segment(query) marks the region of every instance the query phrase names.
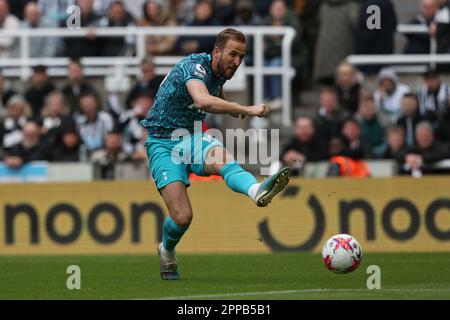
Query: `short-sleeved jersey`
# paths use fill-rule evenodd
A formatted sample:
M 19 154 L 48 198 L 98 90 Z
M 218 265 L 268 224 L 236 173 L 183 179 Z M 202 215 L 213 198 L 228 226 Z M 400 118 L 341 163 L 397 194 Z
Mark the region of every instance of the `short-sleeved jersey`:
M 188 55 L 177 63 L 161 84 L 158 90 L 153 107 L 151 109 L 147 118 L 141 121 L 141 125 L 146 128 L 150 136 L 161 138 L 169 138 L 174 130 L 181 128 L 187 129 L 190 133 L 194 131 L 194 121 L 203 121 L 206 115 L 205 111 L 196 108 L 186 86 L 189 81 L 200 81 L 204 83 L 211 95 L 218 96 L 222 87 L 226 80 L 222 77 L 216 77 L 213 72 L 211 66 L 212 58 L 210 54 L 204 53 Z

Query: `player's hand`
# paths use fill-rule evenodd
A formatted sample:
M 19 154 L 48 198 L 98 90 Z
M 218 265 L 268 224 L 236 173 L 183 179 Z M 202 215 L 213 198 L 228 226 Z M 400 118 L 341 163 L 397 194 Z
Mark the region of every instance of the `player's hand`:
M 259 105 L 254 105 L 249 107 L 248 114 L 249 115 L 251 116 L 266 117 L 270 111 L 270 109 L 264 104 L 257 104 Z

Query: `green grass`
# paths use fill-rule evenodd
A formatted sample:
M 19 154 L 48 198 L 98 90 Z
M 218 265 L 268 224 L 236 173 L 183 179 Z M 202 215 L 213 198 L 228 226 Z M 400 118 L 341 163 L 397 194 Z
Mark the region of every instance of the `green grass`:
M 318 254 L 291 254 L 218 255 L 180 255 L 179 260 L 182 279 L 178 281 L 161 281 L 159 275 L 159 261 L 157 256 L 26 256 L 0 257 L 0 299 L 151 299 L 170 298 L 203 299 L 450 299 L 450 253 L 425 253 L 365 254 L 361 266 L 354 273 L 343 275 L 334 274 L 326 270 Z M 67 290 L 66 285 L 67 276 L 66 268 L 73 263 L 81 268 L 81 290 Z M 367 277 L 366 270 L 372 263 L 381 267 L 381 290 L 367 290 L 366 285 Z

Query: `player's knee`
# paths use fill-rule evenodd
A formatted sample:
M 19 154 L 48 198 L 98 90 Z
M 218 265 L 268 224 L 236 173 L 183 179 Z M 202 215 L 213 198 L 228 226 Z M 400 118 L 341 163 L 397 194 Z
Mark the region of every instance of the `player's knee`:
M 188 227 L 192 221 L 193 215 L 191 210 L 183 209 L 179 209 L 181 210 L 176 210 L 176 211 L 173 215 L 172 219 L 173 219 L 175 223 L 181 227 Z
M 206 158 L 206 164 L 209 164 L 214 166 L 221 165 L 234 160 L 233 156 L 223 147 L 222 146 L 219 146 L 212 148 L 209 152 Z

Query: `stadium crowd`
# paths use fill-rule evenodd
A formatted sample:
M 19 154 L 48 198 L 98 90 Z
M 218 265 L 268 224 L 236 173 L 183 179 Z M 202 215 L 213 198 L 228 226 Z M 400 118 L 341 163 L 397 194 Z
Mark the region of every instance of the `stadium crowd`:
M 29 85 L 12 88 L 0 71 L 0 158 L 6 165 L 16 168 L 27 162 L 36 160 L 59 161 L 91 161 L 104 164 L 130 160 L 135 161 L 147 160 L 143 143 L 147 135 L 138 123 L 149 111 L 162 77 L 156 75 L 151 57 L 161 55 L 187 55 L 191 52 L 211 52 L 214 37 L 166 36 L 148 36 L 146 40 L 147 57 L 140 62 L 141 74 L 123 101 L 114 96 L 104 97 L 84 74 L 79 58 L 95 56 L 135 56 L 135 38 L 130 36 L 101 38 L 95 37 L 95 28 L 121 26 L 216 26 L 223 25 L 246 26 L 291 26 L 298 32 L 293 44 L 292 63 L 297 72 L 293 82 L 294 94 L 314 83 L 323 85 L 316 116 L 296 118 L 292 140 L 283 149 L 280 160 L 289 166 L 299 169 L 305 161 L 352 159 L 395 159 L 400 163 L 402 171 L 420 175 L 422 165 L 450 157 L 450 88 L 441 79 L 441 69 L 430 69 L 423 76 L 423 84 L 418 88 L 412 88 L 402 83 L 394 70 L 384 67 L 363 66 L 358 68 L 342 61 L 350 54 L 394 54 L 394 35 L 397 23 L 396 13 L 391 0 L 168 0 L 128 1 L 106 0 L 0 0 L 0 29 L 66 27 L 67 9 L 72 4 L 78 5 L 81 13 L 81 26 L 91 30 L 87 37 L 75 38 L 35 37 L 30 42 L 30 57 L 71 57 L 67 70 L 67 78 L 62 86 L 57 86 L 44 65 L 34 66 Z M 430 53 L 430 36 L 438 39 L 438 53 L 450 53 L 450 0 L 421 0 L 416 17 L 407 23 L 427 25 L 429 34 L 409 35 L 403 53 Z M 281 66 L 281 37 L 265 37 L 264 56 L 266 66 Z M 20 57 L 20 42 L 3 35 L 0 39 L 0 57 Z M 381 30 L 368 30 L 366 9 L 373 4 L 381 6 L 383 26 Z M 281 77 L 269 76 L 265 80 L 267 101 L 277 101 L 281 95 Z M 363 80 L 365 74 L 378 74 L 378 88 L 372 94 Z M 251 66 L 253 59 L 250 44 L 245 63 Z

